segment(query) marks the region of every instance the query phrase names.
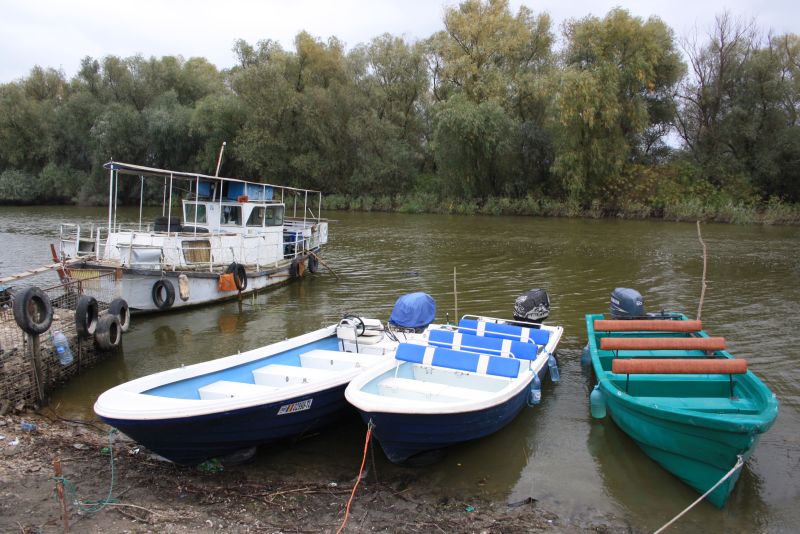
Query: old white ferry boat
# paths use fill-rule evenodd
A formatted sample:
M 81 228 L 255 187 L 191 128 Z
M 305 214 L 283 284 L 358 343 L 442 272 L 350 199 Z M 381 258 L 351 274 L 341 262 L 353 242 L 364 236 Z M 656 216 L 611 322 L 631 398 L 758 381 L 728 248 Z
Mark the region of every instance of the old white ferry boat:
M 328 242 L 328 221 L 320 217 L 322 194 L 317 191 L 147 167 L 111 161 L 103 166 L 109 171 L 109 201 L 107 226 L 62 223 L 58 245 L 54 250 L 55 260 L 64 262 L 61 276 L 76 279 L 93 278 L 101 271 L 114 270 L 117 295 L 125 299 L 133 312 L 151 312 L 171 310 L 229 299 L 283 283 L 318 269 L 320 248 Z M 139 188 L 139 222 L 118 222 L 118 192 Z M 142 220 L 143 204 L 155 195 L 163 202 L 161 216 L 149 221 Z M 91 283 L 87 283 L 84 292 L 92 295 Z

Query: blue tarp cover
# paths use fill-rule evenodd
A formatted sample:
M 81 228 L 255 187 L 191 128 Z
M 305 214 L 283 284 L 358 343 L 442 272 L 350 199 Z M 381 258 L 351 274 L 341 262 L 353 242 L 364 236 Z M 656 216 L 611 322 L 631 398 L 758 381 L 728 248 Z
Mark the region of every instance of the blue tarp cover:
M 435 301 L 429 294 L 422 292 L 417 292 L 401 296 L 396 302 L 389 319 L 390 323 L 406 328 L 420 328 L 429 325 L 435 319 L 436 306 Z

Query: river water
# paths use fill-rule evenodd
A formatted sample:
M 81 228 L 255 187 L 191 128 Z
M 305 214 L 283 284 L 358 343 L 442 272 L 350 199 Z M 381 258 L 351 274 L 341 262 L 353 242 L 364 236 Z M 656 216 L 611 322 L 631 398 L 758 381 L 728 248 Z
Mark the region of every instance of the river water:
M 544 382 L 542 405 L 525 410 L 508 428 L 483 440 L 451 448 L 440 462 L 424 468 L 398 468 L 376 453 L 375 475 L 408 476 L 465 505 L 476 495 L 514 504 L 532 497 L 570 524 L 619 521 L 635 530 L 656 530 L 694 500 L 697 494 L 651 461 L 610 420 L 592 421 L 587 401 L 591 380 L 579 361 L 586 339 L 583 314 L 606 311 L 613 287 L 632 287 L 643 293 L 647 310 L 685 311 L 690 317 L 697 313 L 702 273 L 702 252 L 694 224 L 641 221 L 446 216 L 332 212 L 331 238 L 323 257 L 339 278 L 325 271 L 252 298 L 170 315 L 135 317 L 121 355 L 110 358 L 55 392 L 53 403 L 65 417 L 91 419 L 93 402 L 102 391 L 121 382 L 161 370 L 236 353 L 330 324 L 348 312 L 387 319 L 396 298 L 406 292 L 426 291 L 437 300 L 437 321 L 468 313 L 509 317 L 517 294 L 534 287 L 546 287 L 553 305 L 549 322 L 566 328 L 559 351 L 561 383 Z M 746 466 L 725 510 L 702 503 L 681 520 L 675 532 L 795 532 L 800 519 L 800 350 L 794 337 L 800 330 L 800 228 L 707 224 L 701 227 L 708 250 L 708 285 L 702 310 L 703 326 L 713 335 L 726 337 L 732 353 L 744 359 L 780 399 L 780 415 Z M 365 428 L 355 416 L 343 424 L 294 445 L 261 449 L 250 468 L 268 477 L 270 472 L 309 469 L 330 480 L 349 480 L 358 470 Z M 100 209 L 56 208 L 0 208 L 0 276 L 45 263 L 60 221 L 102 221 L 106 213 Z M 454 269 L 458 310 L 454 297 Z

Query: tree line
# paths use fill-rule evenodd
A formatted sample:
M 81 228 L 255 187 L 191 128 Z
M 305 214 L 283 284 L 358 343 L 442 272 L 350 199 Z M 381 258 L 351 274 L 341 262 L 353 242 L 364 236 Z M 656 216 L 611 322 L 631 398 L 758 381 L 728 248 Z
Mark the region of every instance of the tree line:
M 101 203 L 105 200 L 106 183 L 101 164 L 111 160 L 213 174 L 220 145 L 228 142 L 220 175 L 319 189 L 330 195 L 328 207 L 430 210 L 486 209 L 491 212 L 555 212 L 669 216 L 694 211 L 795 207 L 800 199 L 800 40 L 797 35 L 765 35 L 753 24 L 724 13 L 717 16 L 708 33 L 679 37 L 655 16 L 644 20 L 616 7 L 605 15 L 568 20 L 557 33 L 549 16 L 523 7 L 513 14 L 506 0 L 468 0 L 445 10 L 442 31 L 414 43 L 386 33 L 349 50 L 335 36 L 325 41 L 301 31 L 288 51 L 272 40 L 235 43 L 236 66 L 221 71 L 203 58 L 85 57 L 77 74 L 68 80 L 61 71 L 35 66 L 24 79 L 0 85 L 0 201 Z M 135 187 L 122 192 L 122 200 L 139 199 Z

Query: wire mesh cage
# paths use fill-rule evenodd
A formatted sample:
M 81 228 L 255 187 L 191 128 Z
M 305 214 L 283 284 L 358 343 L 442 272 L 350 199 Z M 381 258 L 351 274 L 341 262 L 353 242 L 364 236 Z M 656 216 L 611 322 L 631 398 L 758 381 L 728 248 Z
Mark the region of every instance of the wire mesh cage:
M 80 296 L 88 291 L 97 299 L 99 313 L 103 313 L 118 294 L 115 271 L 104 271 L 85 277 L 64 277 L 60 283 L 53 284 L 52 280 L 42 276 L 28 278 L 13 287 L 0 288 L 0 412 L 8 408 L 21 409 L 25 406 L 34 406 L 42 403 L 44 394 L 79 372 L 81 368 L 93 365 L 104 354 L 96 349 L 92 339 L 80 339 L 76 331 L 76 312 Z M 18 323 L 14 313 L 14 302 L 30 287 L 39 287 L 47 296 L 52 309 L 52 321 L 46 331 L 38 335 L 28 334 Z M 67 359 L 59 356 L 53 341 L 59 331 L 67 341 L 72 358 L 66 363 Z

